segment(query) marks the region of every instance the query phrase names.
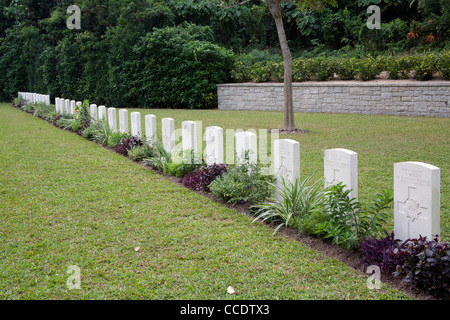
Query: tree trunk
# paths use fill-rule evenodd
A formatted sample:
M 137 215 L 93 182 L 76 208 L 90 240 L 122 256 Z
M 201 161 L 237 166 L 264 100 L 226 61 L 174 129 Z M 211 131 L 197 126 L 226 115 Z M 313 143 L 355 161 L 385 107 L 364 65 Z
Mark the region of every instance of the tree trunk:
M 270 11 L 274 19 L 276 26 L 283 58 L 284 64 L 284 101 L 283 105 L 284 113 L 284 129 L 291 130 L 295 129 L 293 106 L 292 79 L 292 58 L 290 50 L 288 44 L 283 23 L 280 6 L 280 0 L 264 0 Z

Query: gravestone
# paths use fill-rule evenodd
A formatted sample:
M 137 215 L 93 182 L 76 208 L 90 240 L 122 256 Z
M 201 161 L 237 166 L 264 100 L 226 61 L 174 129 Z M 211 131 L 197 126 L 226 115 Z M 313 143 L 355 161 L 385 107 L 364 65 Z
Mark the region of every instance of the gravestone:
M 69 99 L 65 99 L 64 102 L 64 113 L 66 114 L 70 114 L 70 101 Z
M 248 151 L 249 163 L 256 164 L 257 162 L 257 134 L 250 132 L 237 132 L 235 136 L 236 140 L 236 160 L 237 164 L 241 164 L 246 161 L 244 157 L 246 151 Z
M 134 136 L 141 137 L 141 116 L 140 112 L 131 112 L 131 135 Z
M 59 97 L 55 97 L 55 109 L 57 113 L 61 113 L 60 108 L 60 99 Z
M 129 133 L 128 122 L 128 110 L 124 109 L 120 109 L 119 112 L 119 131 L 123 133 Z
M 280 189 L 282 185 L 281 182 L 281 177 L 282 177 L 294 184 L 297 178 L 300 183 L 300 142 L 290 139 L 278 139 L 273 142 L 273 152 L 274 156 L 273 160 L 273 164 L 276 189 L 275 198 L 280 201 L 279 187 Z
M 100 105 L 99 107 L 98 105 L 98 120 L 105 121 L 106 121 L 106 107 L 104 105 Z
M 75 104 L 76 106 L 76 110 L 79 109 L 77 110 L 79 111 L 75 111 L 77 119 L 79 117 L 80 111 L 80 107 L 82 104 L 82 102 L 81 101 L 77 101 Z
M 160 121 L 162 121 L 162 140 L 163 146 L 166 151 L 171 152 L 175 146 L 175 136 L 174 119 L 170 118 L 164 118 Z
M 93 121 L 97 121 L 98 120 L 98 116 L 97 105 L 95 104 L 90 104 L 90 115 Z
M 183 121 L 182 124 L 182 143 L 183 151 L 191 149 L 196 153 L 197 153 L 197 138 L 196 123 L 193 121 Z
M 394 230 L 395 238 L 403 241 L 421 236 L 426 236 L 428 240 L 432 240 L 434 236 L 440 234 L 440 168 L 434 166 L 426 163 L 418 162 L 403 162 L 394 164 Z
M 210 126 L 205 129 L 206 148 L 205 151 L 206 163 L 207 165 L 216 164 L 220 164 L 224 163 L 224 159 L 223 136 L 223 128 L 216 126 Z
M 324 173 L 325 187 L 337 184 L 341 182 L 346 185 L 346 189 L 352 189 L 348 197 L 358 199 L 358 160 L 357 153 L 347 149 L 339 148 L 329 149 L 324 151 Z
M 70 114 L 75 115 L 75 110 L 76 104 L 75 100 L 71 100 L 70 103 Z
M 145 131 L 146 141 L 149 145 L 150 144 L 157 141 L 156 120 L 156 116 L 151 114 L 147 114 L 146 116 L 145 114 Z
M 108 114 L 108 123 L 111 130 L 112 132 L 117 131 L 117 120 L 116 109 L 112 107 L 110 107 L 107 112 Z

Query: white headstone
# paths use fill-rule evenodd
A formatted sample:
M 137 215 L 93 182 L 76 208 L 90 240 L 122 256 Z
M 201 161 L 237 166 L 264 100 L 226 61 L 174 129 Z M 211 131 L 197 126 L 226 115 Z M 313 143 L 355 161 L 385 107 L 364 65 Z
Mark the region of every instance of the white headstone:
M 131 112 L 131 135 L 141 137 L 141 116 L 140 112 Z
M 357 153 L 347 149 L 339 148 L 329 149 L 324 151 L 324 173 L 325 187 L 337 184 L 341 182 L 345 185 L 347 189 L 352 189 L 348 197 L 358 199 L 358 160 Z
M 57 97 L 55 99 L 55 109 L 57 113 L 61 113 L 60 106 L 60 99 L 61 98 Z
M 79 117 L 80 112 L 80 108 L 79 108 L 82 104 L 82 102 L 80 101 L 78 101 L 74 104 L 76 105 L 76 109 L 77 109 L 79 110 L 75 112 L 77 117 Z
M 242 164 L 245 160 L 244 156 L 246 151 L 248 151 L 249 162 L 255 164 L 257 163 L 257 134 L 250 132 L 237 132 L 235 136 L 236 140 L 236 154 L 237 164 Z
M 75 105 L 76 107 L 75 102 L 76 104 L 75 100 L 71 100 L 70 103 L 70 114 L 75 115 Z
M 197 150 L 197 140 L 196 123 L 193 121 L 183 121 L 182 124 L 182 142 L 183 150 L 185 150 L 192 149 L 196 154 Z
M 156 142 L 157 138 L 156 123 L 156 116 L 152 114 L 149 114 L 145 115 L 145 130 L 146 142 L 149 143 Z
M 205 153 L 206 161 L 206 165 L 215 164 L 220 164 L 224 163 L 224 159 L 223 136 L 223 128 L 216 126 L 210 126 L 205 129 L 206 147 Z
M 98 119 L 98 115 L 97 106 L 96 104 L 90 104 L 90 115 L 93 121 L 96 121 Z
M 106 106 L 102 105 L 101 105 L 99 106 L 98 107 L 98 119 L 104 121 L 106 121 L 107 117 L 106 112 Z
M 112 131 L 117 131 L 117 118 L 116 109 L 112 107 L 110 107 L 107 112 L 108 114 L 108 123 L 111 130 Z
M 426 163 L 418 162 L 403 162 L 394 164 L 394 230 L 395 238 L 403 241 L 421 236 L 426 236 L 428 240 L 432 240 L 434 236 L 440 234 L 440 168 L 434 166 Z
M 119 131 L 123 133 L 129 133 L 128 124 L 128 110 L 124 109 L 120 109 L 119 112 Z
M 175 136 L 174 119 L 170 118 L 164 118 L 160 121 L 162 121 L 162 142 L 165 150 L 169 152 L 172 152 L 172 150 L 175 146 Z
M 296 179 L 300 180 L 300 142 L 290 139 L 278 139 L 273 142 L 273 152 L 274 156 L 273 161 L 275 184 L 278 187 L 282 187 L 281 181 L 281 177 L 282 177 L 294 184 Z M 275 196 L 279 200 L 279 188 L 277 188 Z
M 65 99 L 64 102 L 64 113 L 66 114 L 70 114 L 70 101 L 69 99 Z

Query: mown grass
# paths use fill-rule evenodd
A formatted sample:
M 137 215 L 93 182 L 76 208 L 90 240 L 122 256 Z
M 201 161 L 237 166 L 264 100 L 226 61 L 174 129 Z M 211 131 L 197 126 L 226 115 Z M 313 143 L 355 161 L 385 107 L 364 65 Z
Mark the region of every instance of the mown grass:
M 71 133 L 56 128 L 41 120 L 5 104 L 0 105 L 0 299 L 410 299 L 404 293 L 393 290 L 384 284 L 380 290 L 369 290 L 366 285 L 367 276 L 340 262 L 326 257 L 294 240 L 278 235 L 271 237 L 272 230 L 263 225 L 251 222 L 249 218 L 173 183 L 127 159 Z M 66 283 L 69 276 L 66 272 L 70 265 L 77 265 L 81 271 L 81 289 L 69 290 Z M 227 295 L 227 286 L 233 286 L 237 292 L 233 295 Z M 213 111 L 203 113 L 213 117 Z
M 345 148 L 358 152 L 359 200 L 364 204 L 369 204 L 376 194 L 383 189 L 393 190 L 393 167 L 395 162 L 412 161 L 418 161 L 428 163 L 441 168 L 441 239 L 450 240 L 450 118 L 384 116 L 373 115 L 337 114 L 295 113 L 296 128 L 308 130 L 309 134 L 295 135 L 280 135 L 280 138 L 287 138 L 299 141 L 301 146 L 300 164 L 302 177 L 306 177 L 315 171 L 315 179 L 323 178 L 323 151 L 329 148 Z M 181 122 L 185 120 L 202 121 L 203 130 L 208 126 L 216 125 L 223 128 L 226 136 L 226 129 L 256 129 L 282 129 L 283 123 L 283 112 L 256 111 L 194 110 L 129 109 L 130 113 L 134 111 L 141 112 L 142 122 L 142 132 L 145 133 L 144 118 L 146 114 L 153 114 L 157 116 L 158 137 L 161 138 L 161 118 L 166 117 L 174 118 L 176 128 L 181 128 Z M 386 226 L 387 231 L 393 230 L 393 208 Z

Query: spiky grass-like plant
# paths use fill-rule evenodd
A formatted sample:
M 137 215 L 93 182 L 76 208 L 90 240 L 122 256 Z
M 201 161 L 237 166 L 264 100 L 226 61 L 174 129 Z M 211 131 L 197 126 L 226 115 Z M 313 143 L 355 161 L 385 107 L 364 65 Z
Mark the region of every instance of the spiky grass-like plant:
M 281 185 L 270 183 L 277 191 L 278 196 L 272 201 L 252 206 L 256 211 L 256 217 L 254 221 L 261 219 L 263 221 L 279 222 L 280 224 L 274 229 L 273 235 L 283 226 L 290 227 L 298 227 L 300 221 L 308 215 L 316 211 L 324 211 L 324 197 L 325 193 L 322 187 L 321 181 L 317 181 L 309 185 L 309 183 L 314 173 L 313 173 L 301 182 L 298 178 L 293 183 L 282 176 L 280 180 Z

